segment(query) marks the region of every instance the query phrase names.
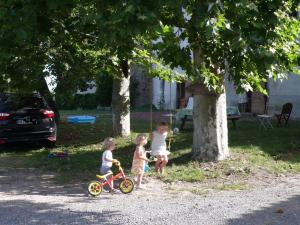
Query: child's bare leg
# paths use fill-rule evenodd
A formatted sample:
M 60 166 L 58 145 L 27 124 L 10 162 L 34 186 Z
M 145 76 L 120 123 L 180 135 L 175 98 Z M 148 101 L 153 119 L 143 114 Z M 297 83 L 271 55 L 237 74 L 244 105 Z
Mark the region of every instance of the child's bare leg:
M 113 180 L 112 180 L 108 182 L 109 186 L 110 186 L 111 190 L 114 189 L 114 184 Z M 108 177 L 108 179 L 111 179 L 111 177 Z
M 142 180 L 143 176 L 143 172 L 142 174 L 137 175 L 137 187 L 138 189 L 141 185 Z
M 155 165 L 155 172 L 159 172 L 160 166 L 161 162 L 162 164 L 161 157 L 158 157 L 156 162 Z
M 163 156 L 162 159 L 162 161 L 160 165 L 160 171 L 162 175 L 164 173 L 164 169 L 168 162 L 168 157 L 167 156 Z

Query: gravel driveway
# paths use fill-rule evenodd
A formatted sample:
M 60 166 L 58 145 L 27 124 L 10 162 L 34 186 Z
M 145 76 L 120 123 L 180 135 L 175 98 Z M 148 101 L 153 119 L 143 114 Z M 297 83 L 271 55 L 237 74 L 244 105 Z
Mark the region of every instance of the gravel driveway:
M 119 193 L 114 194 L 104 193 L 99 197 L 95 198 L 89 197 L 86 193 L 86 185 L 80 184 L 61 186 L 54 183 L 52 174 L 43 175 L 34 170 L 27 171 L 21 170 L 8 171 L 0 168 L 0 225 L 25 225 L 34 224 L 38 225 L 51 224 L 66 224 L 70 225 L 79 224 L 107 224 L 111 225 L 124 224 L 168 224 L 172 225 L 183 224 L 215 225 L 219 224 L 238 225 L 300 225 L 300 176 L 291 176 L 278 179 L 269 184 L 259 185 L 251 190 L 215 192 L 206 196 L 194 194 L 189 191 L 183 191 L 183 184 L 175 184 L 171 186 L 150 178 L 149 183 L 145 184 L 146 190 L 139 190 L 127 195 Z

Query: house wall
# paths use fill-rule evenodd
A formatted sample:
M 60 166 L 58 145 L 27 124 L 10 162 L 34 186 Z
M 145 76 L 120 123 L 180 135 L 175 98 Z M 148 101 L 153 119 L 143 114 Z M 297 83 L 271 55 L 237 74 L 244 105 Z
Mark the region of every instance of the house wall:
M 161 108 L 161 102 L 162 88 L 161 83 L 162 81 L 158 78 L 153 78 L 152 82 L 153 84 L 152 96 L 152 100 L 153 104 L 157 107 L 155 108 Z
M 239 97 L 237 93 L 236 95 L 236 87 L 235 89 L 234 84 L 226 79 L 225 83 L 226 95 L 226 102 L 227 106 L 237 106 L 239 102 Z
M 257 92 L 252 92 L 251 99 L 251 113 L 256 114 L 265 114 L 266 112 L 266 99 L 264 95 L 264 94 Z
M 164 109 L 173 110 L 177 109 L 176 108 L 176 104 L 177 98 L 176 99 L 177 93 L 177 86 L 176 82 L 170 82 L 172 83 L 166 82 L 165 83 L 165 100 Z
M 228 80 L 225 81 L 226 95 L 226 102 L 227 106 L 233 106 L 237 107 L 238 106 L 241 113 L 245 113 L 246 111 L 246 104 L 248 101 L 247 95 L 246 93 L 238 94 L 236 92 L 236 88 L 232 82 Z M 256 101 L 254 101 L 254 105 L 252 105 L 252 109 L 253 107 L 256 114 L 257 112 Z
M 169 82 L 160 80 L 159 78 L 153 78 L 153 103 L 158 109 L 162 109 L 166 110 L 170 109 L 175 110 L 176 108 L 177 85 L 176 82 L 172 82 L 171 85 Z M 171 97 L 170 95 L 171 93 Z
M 268 109 L 268 114 L 280 113 L 283 104 L 290 102 L 293 104 L 293 111 L 291 116 L 295 118 L 300 118 L 300 76 L 295 75 L 291 75 L 288 80 L 278 81 L 269 80 L 268 85 L 269 92 Z M 237 94 L 235 87 L 232 82 L 226 81 L 225 85 L 226 89 L 227 106 L 237 106 L 241 103 L 246 103 L 247 99 L 246 94 Z M 165 82 L 164 87 L 164 100 L 163 109 L 170 109 L 170 101 L 171 101 L 172 110 L 176 108 L 176 83 L 172 83 L 171 90 L 172 96 L 170 100 L 170 84 L 167 82 Z M 264 113 L 265 109 L 265 99 L 263 95 L 259 93 L 252 93 L 251 110 L 252 113 L 260 114 Z M 162 92 L 163 85 L 162 81 L 157 78 L 153 78 L 153 103 L 157 108 L 161 108 L 161 103 L 163 91 Z M 186 93 L 186 98 L 190 97 L 190 93 Z
M 131 67 L 131 76 L 132 82 L 137 82 L 137 86 L 136 97 L 135 95 L 133 99 L 134 99 L 133 106 L 135 107 L 139 107 L 143 106 L 147 104 L 151 104 L 151 93 L 152 83 L 152 79 L 149 75 L 148 77 L 147 71 L 144 67 L 137 65 Z
M 293 108 L 292 112 L 291 117 L 298 118 L 300 118 L 300 76 L 291 74 L 287 80 L 280 81 L 280 80 L 275 81 L 270 79 L 268 85 L 269 83 L 269 113 L 273 114 L 274 113 L 280 113 L 283 104 L 287 103 L 289 102 L 293 104 Z

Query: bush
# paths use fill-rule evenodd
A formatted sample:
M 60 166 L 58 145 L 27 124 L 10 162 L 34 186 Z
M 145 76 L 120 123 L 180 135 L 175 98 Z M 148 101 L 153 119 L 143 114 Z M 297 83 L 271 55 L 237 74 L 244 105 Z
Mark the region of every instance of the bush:
M 102 74 L 97 77 L 96 83 L 96 87 L 97 87 L 96 93 L 82 94 L 65 94 L 57 95 L 55 96 L 57 104 L 60 110 L 61 109 L 65 109 L 67 110 L 80 108 L 85 109 L 94 109 L 98 107 L 99 106 L 105 107 L 109 107 L 111 105 L 112 93 L 112 77 L 108 75 L 104 74 Z

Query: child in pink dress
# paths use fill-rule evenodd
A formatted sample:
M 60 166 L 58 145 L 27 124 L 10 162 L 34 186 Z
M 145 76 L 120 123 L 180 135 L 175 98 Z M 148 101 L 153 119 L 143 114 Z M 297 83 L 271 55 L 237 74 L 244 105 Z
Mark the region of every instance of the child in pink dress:
M 137 181 L 137 184 L 136 188 L 139 189 L 141 188 L 141 184 L 144 173 L 145 163 L 149 161 L 148 160 L 146 156 L 145 148 L 144 147 L 147 143 L 147 138 L 145 134 L 139 134 L 136 139 L 136 148 L 134 154 L 131 171 L 136 177 Z

